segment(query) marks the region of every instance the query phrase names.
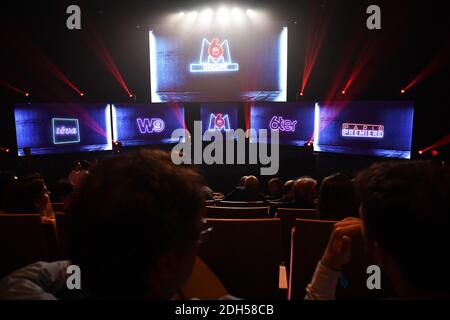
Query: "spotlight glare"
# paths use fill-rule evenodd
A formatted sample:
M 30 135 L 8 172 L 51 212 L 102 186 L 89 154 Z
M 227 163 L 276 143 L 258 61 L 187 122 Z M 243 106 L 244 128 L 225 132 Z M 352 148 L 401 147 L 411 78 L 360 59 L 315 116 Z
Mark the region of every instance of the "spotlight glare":
M 84 95 L 83 91 L 82 93 L 81 91 L 80 96 L 83 97 Z
M 130 93 L 129 96 L 131 98 L 133 98 L 133 94 Z
M 233 8 L 231 13 L 234 20 L 239 23 L 240 21 L 241 23 L 243 19 L 243 15 L 242 10 L 236 7 L 234 8 Z
M 301 91 L 300 96 L 304 96 L 304 93 L 302 92 Z
M 24 96 L 29 97 L 30 94 L 28 92 L 24 94 L 26 95 Z
M 343 94 L 341 95 L 345 95 L 346 93 L 346 91 L 344 90 L 340 92 Z
M 178 18 L 182 18 L 186 15 L 185 14 L 182 10 L 181 12 L 179 12 L 178 16 L 180 17 Z
M 216 14 L 217 18 L 217 19 L 221 24 L 225 24 L 229 22 L 229 16 L 230 14 L 228 9 L 224 7 L 220 7 L 222 8 L 219 8 Z
M 247 9 L 246 12 L 247 15 L 251 17 L 253 17 L 255 14 L 253 10 L 249 9 Z
M 206 8 L 208 9 L 203 10 L 201 14 L 200 15 L 200 19 L 201 23 L 206 24 L 210 22 L 213 16 L 213 12 L 210 8 Z
M 418 155 L 422 155 L 423 153 L 423 151 L 421 149 L 418 153 L 420 154 Z
M 404 88 L 403 90 L 402 88 L 401 93 L 404 94 L 405 92 Z
M 197 11 L 193 11 L 188 14 L 188 18 L 193 19 L 195 19 L 196 18 L 198 14 Z

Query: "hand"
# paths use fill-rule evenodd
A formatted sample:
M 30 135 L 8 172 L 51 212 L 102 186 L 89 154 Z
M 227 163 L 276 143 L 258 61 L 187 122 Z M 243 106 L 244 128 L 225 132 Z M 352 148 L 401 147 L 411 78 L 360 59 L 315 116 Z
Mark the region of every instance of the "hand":
M 361 219 L 353 218 L 348 218 L 335 224 L 328 244 L 321 261 L 324 266 L 335 271 L 340 271 L 344 265 L 345 265 L 351 260 L 352 246 L 352 239 L 354 239 L 361 236 L 362 230 L 362 223 Z
M 213 199 L 219 201 L 220 199 L 220 201 L 224 199 L 226 197 L 221 193 L 213 193 Z

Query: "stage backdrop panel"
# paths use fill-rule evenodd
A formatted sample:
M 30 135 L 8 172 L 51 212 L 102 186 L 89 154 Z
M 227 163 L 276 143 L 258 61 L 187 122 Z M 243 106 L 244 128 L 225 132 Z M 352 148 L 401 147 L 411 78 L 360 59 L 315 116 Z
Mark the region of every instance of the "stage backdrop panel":
M 202 103 L 200 110 L 202 125 L 202 133 L 209 132 L 219 131 L 223 133 L 224 138 L 226 137 L 225 132 L 238 129 L 238 103 Z
M 44 154 L 109 150 L 112 150 L 111 135 L 111 122 L 109 105 L 105 104 L 100 104 L 56 103 L 54 104 L 19 104 L 14 106 L 16 132 L 18 152 L 19 156 L 24 156 L 23 147 L 30 147 L 33 154 Z
M 411 153 L 414 107 L 414 103 L 407 101 L 385 102 L 336 102 L 316 105 L 316 121 L 315 150 L 325 152 L 375 156 L 382 157 L 410 159 Z
M 266 22 L 262 24 L 255 24 L 247 20 L 243 25 L 230 28 L 223 28 L 219 23 L 212 24 L 207 28 L 195 25 L 187 27 L 181 22 L 177 25 L 164 25 L 154 26 L 149 33 L 150 52 L 151 96 L 152 102 L 216 102 L 239 101 L 287 101 L 287 47 L 288 29 L 284 24 L 273 22 Z
M 306 143 L 311 141 L 314 131 L 314 127 L 315 103 L 269 103 L 255 102 L 251 108 L 251 128 L 257 130 L 264 129 L 268 131 L 269 137 L 271 130 L 279 131 L 280 137 L 280 144 L 287 145 L 299 146 L 303 147 Z M 251 143 L 257 143 L 251 139 Z
M 172 132 L 177 129 L 181 129 L 185 128 L 184 123 L 184 106 L 178 103 L 172 103 L 168 104 L 112 104 L 113 134 L 114 140 L 122 142 L 123 146 L 137 146 L 157 144 L 177 143 L 180 141 L 171 139 Z

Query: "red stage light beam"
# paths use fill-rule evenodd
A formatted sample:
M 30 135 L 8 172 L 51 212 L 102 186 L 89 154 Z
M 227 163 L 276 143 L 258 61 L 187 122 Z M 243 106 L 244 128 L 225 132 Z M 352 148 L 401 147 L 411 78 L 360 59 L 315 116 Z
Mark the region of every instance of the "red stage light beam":
M 42 53 L 41 57 L 45 63 L 46 65 L 55 76 L 79 94 L 80 96 L 84 96 L 84 94 L 72 81 L 68 79 L 66 75 L 55 66 L 50 59 L 45 56 Z
M 445 137 L 441 139 L 432 145 L 422 150 L 420 150 L 424 153 L 430 150 L 439 148 L 440 147 L 450 144 L 450 134 Z
M 419 73 L 406 87 L 402 89 L 402 94 L 418 83 L 429 77 L 435 73 L 441 70 L 450 63 L 450 45 L 437 54 L 426 67 L 423 68 Z
M 313 69 L 315 65 L 328 31 L 334 6 L 331 4 L 327 4 L 324 12 L 322 7 L 314 3 L 315 8 L 311 8 L 311 10 L 317 10 L 308 15 L 311 17 L 311 21 L 308 25 L 312 26 L 308 30 L 306 44 L 305 62 L 301 87 L 300 96 L 303 96 L 311 75 Z
M 0 83 L 6 87 L 10 89 L 27 97 L 29 96 L 29 93 L 19 89 L 19 88 L 16 87 L 9 83 L 4 80 L 0 79 Z
M 130 98 L 134 97 L 133 96 L 122 76 L 112 56 L 102 38 L 91 22 L 89 20 L 89 32 L 83 32 L 84 39 L 88 45 L 92 50 L 97 57 L 104 65 L 111 74 L 122 87 Z

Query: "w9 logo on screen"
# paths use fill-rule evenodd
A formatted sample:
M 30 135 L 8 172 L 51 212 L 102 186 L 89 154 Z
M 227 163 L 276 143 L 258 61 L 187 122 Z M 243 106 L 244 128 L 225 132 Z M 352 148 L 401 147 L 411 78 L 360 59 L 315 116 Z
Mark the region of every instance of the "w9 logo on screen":
M 80 138 L 79 123 L 78 119 L 56 118 L 52 118 L 53 144 L 65 144 L 78 143 L 80 142 Z
M 231 129 L 229 117 L 229 115 L 224 115 L 220 113 L 216 115 L 214 114 L 210 114 L 209 124 L 208 129 L 208 131 L 230 131 Z
M 162 119 L 158 118 L 137 118 L 136 120 L 139 131 L 141 134 L 145 134 L 160 133 L 164 131 L 165 127 L 165 123 Z
M 239 64 L 232 62 L 228 39 L 221 42 L 219 38 L 214 38 L 210 41 L 205 38 L 203 38 L 200 54 L 200 58 L 198 63 L 194 63 L 190 65 L 190 71 L 194 73 L 221 72 L 232 72 L 239 71 Z
M 359 124 L 343 123 L 342 128 L 342 137 L 355 138 L 378 139 L 383 139 L 385 130 L 384 125 Z

